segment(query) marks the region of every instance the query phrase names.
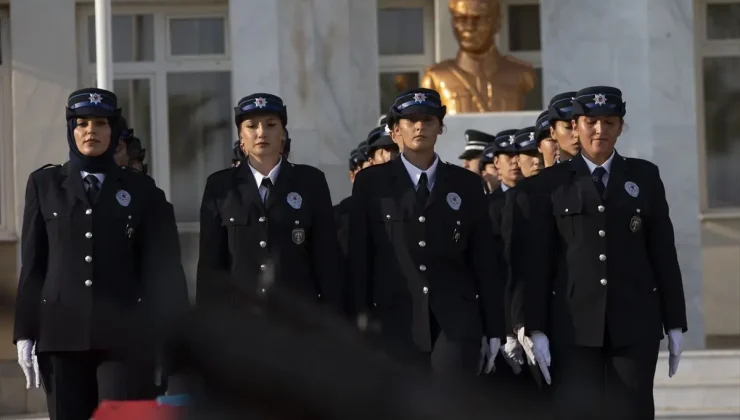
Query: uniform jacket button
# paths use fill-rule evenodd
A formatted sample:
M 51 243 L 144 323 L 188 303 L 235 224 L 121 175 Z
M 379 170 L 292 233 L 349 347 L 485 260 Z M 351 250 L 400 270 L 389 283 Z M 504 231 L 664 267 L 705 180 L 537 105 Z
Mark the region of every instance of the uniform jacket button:
M 90 287 L 92 285 L 92 281 L 88 279 L 88 281 L 87 279 L 84 283 L 86 287 Z
M 265 241 L 260 241 L 259 244 L 260 247 L 265 248 L 267 244 Z
M 600 237 L 604 237 L 606 233 L 604 230 L 600 230 L 599 229 L 598 234 Z
M 53 214 L 53 217 L 57 217 L 58 215 L 58 213 L 56 212 L 51 213 Z
M 426 246 L 426 242 L 424 241 L 419 241 L 418 245 L 423 248 L 424 247 Z
M 262 288 L 264 289 L 261 289 L 262 294 L 263 293 L 266 293 L 266 289 Z
M 426 266 L 422 264 L 422 265 L 419 266 L 420 271 L 426 271 Z
M 605 211 L 605 207 L 603 205 L 599 205 L 597 209 L 598 209 L 599 212 L 603 212 Z
M 428 287 L 424 286 L 422 289 L 423 294 L 428 294 L 429 290 Z
M 600 256 L 599 254 L 599 260 L 603 262 L 604 261 L 605 261 L 607 257 L 606 256 L 605 254 L 601 254 Z
M 259 217 L 258 221 L 262 223 L 263 221 L 264 223 L 266 219 L 263 215 L 262 217 Z
M 424 216 L 419 216 L 419 218 L 418 219 L 420 223 L 424 223 L 426 219 L 425 218 Z
M 475 296 L 476 301 L 477 300 L 479 299 L 479 295 L 477 293 Z
M 86 256 L 85 259 L 85 261 L 89 263 L 92 262 L 92 257 L 90 256 Z
M 265 264 L 261 264 L 263 265 L 260 265 L 260 270 L 264 271 L 265 269 L 266 271 L 267 266 Z
M 92 211 L 92 209 L 87 209 L 85 212 L 86 215 L 91 215 Z
M 601 279 L 600 281 L 601 285 L 605 285 L 603 286 L 607 285 L 607 279 Z
M 229 221 L 233 223 L 235 220 L 234 218 L 230 218 Z
M 320 300 L 321 298 L 321 294 L 318 294 L 317 296 Z
M 378 306 L 377 303 L 373 303 L 373 306 L 376 307 Z
M 90 232 L 86 232 L 85 235 L 85 237 L 89 239 L 92 238 L 92 233 Z

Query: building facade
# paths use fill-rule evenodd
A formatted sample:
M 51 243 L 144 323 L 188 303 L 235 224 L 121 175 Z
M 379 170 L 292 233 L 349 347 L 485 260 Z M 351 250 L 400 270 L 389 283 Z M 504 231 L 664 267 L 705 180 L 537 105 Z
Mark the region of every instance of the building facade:
M 186 270 L 191 275 L 197 262 L 199 204 L 207 175 L 228 165 L 235 133 L 231 107 L 242 96 L 259 90 L 281 94 L 288 106 L 293 160 L 318 166 L 327 174 L 335 203 L 350 192 L 345 160 L 350 149 L 365 136 L 398 91 L 418 86 L 426 66 L 454 56 L 457 50 L 446 0 L 178 0 L 139 1 L 113 0 L 113 32 L 114 90 L 118 95 L 126 118 L 147 147 L 150 172 L 176 208 Z M 687 205 L 698 207 L 701 236 L 701 272 L 704 326 L 706 335 L 740 335 L 740 164 L 740 4 L 740 0 L 623 0 L 616 11 L 612 0 L 502 0 L 502 26 L 496 41 L 501 52 L 532 63 L 539 81 L 526 100 L 526 110 L 539 111 L 552 94 L 581 87 L 568 83 L 563 71 L 572 65 L 562 48 L 578 49 L 582 38 L 567 39 L 577 13 L 557 13 L 560 6 L 581 8 L 597 32 L 599 19 L 619 18 L 622 28 L 639 23 L 641 28 L 653 28 L 635 42 L 602 45 L 603 54 L 593 58 L 607 63 L 629 54 L 643 54 L 652 71 L 637 70 L 644 83 L 644 97 L 628 97 L 628 127 L 650 106 L 650 97 L 689 93 L 690 103 L 675 104 L 694 118 L 680 135 L 692 137 L 689 146 L 655 148 L 639 155 L 653 157 L 661 165 L 691 161 L 681 178 L 698 185 L 698 199 Z M 66 159 L 63 106 L 72 89 L 95 84 L 95 26 L 93 1 L 59 0 L 0 0 L 0 265 L 0 293 L 14 294 L 24 192 L 28 173 L 47 163 L 59 163 Z M 692 56 L 688 66 L 659 63 L 659 48 L 648 49 L 647 39 L 687 36 L 686 53 Z M 679 133 L 659 121 L 650 127 L 651 136 L 670 137 Z M 660 78 L 681 80 L 679 86 L 664 92 L 655 87 Z M 607 74 L 599 84 L 618 84 Z M 641 147 L 631 143 L 626 154 Z M 669 30 L 658 33 L 667 21 Z

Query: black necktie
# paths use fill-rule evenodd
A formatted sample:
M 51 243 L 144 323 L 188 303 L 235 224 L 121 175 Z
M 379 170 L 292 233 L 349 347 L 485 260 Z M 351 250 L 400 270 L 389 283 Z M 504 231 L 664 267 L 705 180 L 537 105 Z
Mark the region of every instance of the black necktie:
M 605 186 L 603 180 L 602 180 L 607 171 L 604 168 L 599 166 L 600 167 L 595 168 L 592 174 L 592 179 L 600 196 L 603 198 L 605 194 Z
M 261 183 L 261 186 L 265 188 L 265 193 L 263 201 L 263 203 L 267 203 L 267 201 L 269 197 L 271 188 L 274 185 L 269 177 L 264 177 Z
M 426 172 L 422 172 L 419 179 L 416 194 L 417 202 L 422 210 L 425 208 L 429 195 L 428 180 Z
M 83 178 L 87 186 L 87 194 L 88 200 L 90 204 L 94 204 L 98 194 L 100 190 L 100 181 L 95 175 L 89 174 Z

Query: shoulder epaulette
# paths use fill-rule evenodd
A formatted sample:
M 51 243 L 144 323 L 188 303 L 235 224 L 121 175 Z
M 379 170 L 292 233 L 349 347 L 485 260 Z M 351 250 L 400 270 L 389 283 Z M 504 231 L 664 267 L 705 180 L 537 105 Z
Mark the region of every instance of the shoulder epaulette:
M 34 171 L 34 172 L 39 171 L 45 169 L 57 167 L 61 166 L 62 165 L 54 164 L 47 164 L 43 166 Z

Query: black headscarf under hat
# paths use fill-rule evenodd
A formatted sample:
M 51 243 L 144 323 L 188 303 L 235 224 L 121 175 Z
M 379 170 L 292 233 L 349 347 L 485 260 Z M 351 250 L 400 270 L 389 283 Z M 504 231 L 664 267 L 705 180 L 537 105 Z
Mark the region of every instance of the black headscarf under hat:
M 92 173 L 105 173 L 116 166 L 114 155 L 118 145 L 120 136 L 125 129 L 121 116 L 121 111 L 118 107 L 116 95 L 112 92 L 103 89 L 93 88 L 85 88 L 75 91 L 69 95 L 66 111 L 67 127 L 67 137 L 69 148 L 69 158 L 72 165 L 77 169 Z M 92 117 L 103 117 L 107 119 L 111 129 L 111 138 L 108 148 L 103 154 L 96 156 L 86 156 L 78 148 L 74 136 L 74 130 L 77 125 L 77 118 L 90 118 Z

